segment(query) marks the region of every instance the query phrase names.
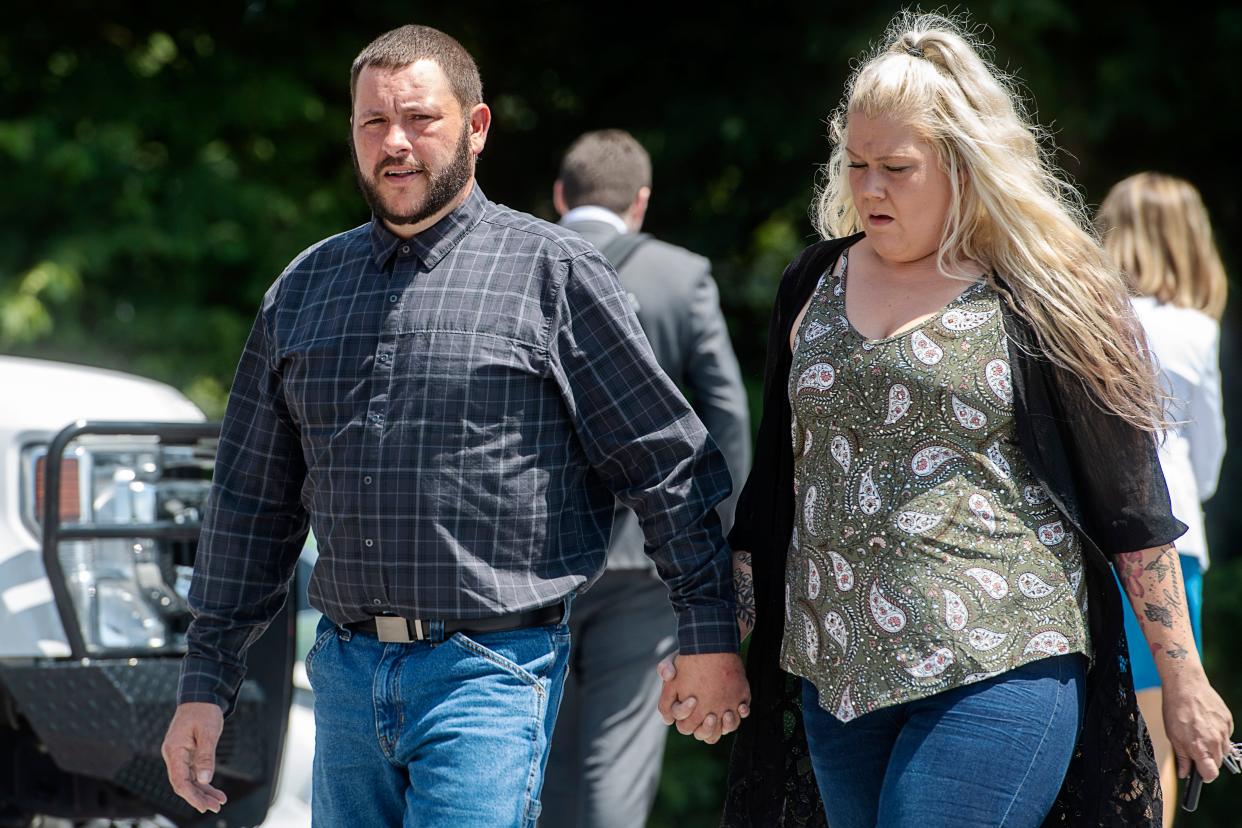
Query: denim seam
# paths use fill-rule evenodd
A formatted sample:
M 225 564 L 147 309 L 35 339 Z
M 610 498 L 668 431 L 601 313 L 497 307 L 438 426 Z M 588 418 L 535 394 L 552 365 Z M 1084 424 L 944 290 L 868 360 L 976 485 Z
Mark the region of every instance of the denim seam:
M 395 657 L 391 676 L 390 687 L 397 714 L 397 727 L 398 741 L 404 733 L 405 707 L 401 690 L 402 686 L 401 675 L 410 651 L 409 647 L 403 647 Z M 394 754 L 397 748 L 394 744 Z
M 372 681 L 372 687 L 373 717 L 378 748 L 390 764 L 396 765 L 392 751 L 392 747 L 383 732 L 383 715 L 384 701 L 380 692 L 387 669 L 387 656 L 391 644 L 384 644 L 376 663 Z
M 315 658 L 328 642 L 330 638 L 336 636 L 337 630 L 334 624 L 318 635 L 303 660 L 303 664 L 309 678 L 313 670 L 313 662 Z
M 1001 818 L 998 828 L 1003 828 L 1033 769 L 1039 760 L 1039 755 L 1042 750 L 1053 727 L 1053 723 L 1060 708 L 1065 694 L 1065 688 L 1062 681 L 1064 677 L 1064 657 L 1057 657 L 1058 671 L 1057 675 L 1058 689 L 1055 704 L 1047 726 L 1036 749 L 1030 755 L 1031 761 L 1021 781 L 1014 792 L 1010 802 Z
M 533 794 L 535 785 L 540 776 L 542 760 L 542 752 L 538 750 L 538 740 L 543 728 L 543 722 L 546 714 L 547 694 L 542 692 L 534 698 L 534 726 L 531 731 L 531 761 L 523 810 L 523 817 L 524 825 L 533 828 L 539 813 L 531 814 L 532 806 L 536 800 Z
M 537 801 L 533 795 L 535 785 L 542 772 L 542 761 L 543 751 L 539 751 L 539 739 L 547 713 L 547 709 L 550 699 L 550 693 L 543 688 L 542 680 L 536 679 L 536 687 L 539 691 L 534 700 L 534 727 L 531 732 L 531 762 L 523 811 L 524 828 L 535 828 L 539 813 L 531 813 L 533 804 Z M 555 656 L 557 649 L 553 634 L 550 632 L 548 637 L 552 652 Z
M 468 652 L 486 659 L 535 689 L 541 700 L 546 698 L 547 692 L 537 677 L 515 663 L 460 633 L 452 635 L 448 640 Z

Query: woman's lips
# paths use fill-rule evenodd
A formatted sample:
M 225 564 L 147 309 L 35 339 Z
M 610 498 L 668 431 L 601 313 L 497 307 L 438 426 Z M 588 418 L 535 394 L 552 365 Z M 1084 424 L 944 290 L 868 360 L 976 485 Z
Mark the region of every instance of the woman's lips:
M 890 224 L 895 220 L 892 217 L 884 214 L 869 214 L 867 218 L 868 222 L 871 226 L 880 227 Z

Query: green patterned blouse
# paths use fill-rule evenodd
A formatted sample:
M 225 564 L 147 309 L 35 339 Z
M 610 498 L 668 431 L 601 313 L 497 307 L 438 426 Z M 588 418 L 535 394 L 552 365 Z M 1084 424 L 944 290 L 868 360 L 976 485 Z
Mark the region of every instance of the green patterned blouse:
M 822 277 L 797 333 L 788 390 L 793 413 L 796 519 L 786 567 L 786 621 L 781 660 L 783 669 L 810 680 L 818 689 L 821 705 L 842 720 L 974 682 L 1048 656 L 1089 651 L 1080 541 L 1037 482 L 1016 445 L 1007 347 L 998 295 L 984 282 L 975 283 L 919 328 L 882 340 L 867 340 L 847 322 L 844 302 L 847 261 L 843 254 L 835 272 Z

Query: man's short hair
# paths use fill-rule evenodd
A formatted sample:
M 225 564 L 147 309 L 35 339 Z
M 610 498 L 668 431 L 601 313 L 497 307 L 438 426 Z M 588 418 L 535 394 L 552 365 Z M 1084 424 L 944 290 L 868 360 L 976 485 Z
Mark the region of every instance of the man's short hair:
M 465 112 L 482 102 L 482 83 L 475 60 L 456 39 L 436 29 L 424 26 L 406 25 L 382 34 L 363 49 L 352 63 L 350 86 L 352 105 L 360 72 L 367 66 L 390 70 L 402 69 L 424 59 L 434 61 L 441 69 L 448 80 L 458 102 Z
M 626 131 L 615 128 L 584 133 L 570 147 L 562 160 L 559 175 L 565 201 L 569 209 L 585 205 L 598 205 L 619 214 L 629 208 L 641 188 L 651 186 L 652 172 L 650 156 L 638 141 Z

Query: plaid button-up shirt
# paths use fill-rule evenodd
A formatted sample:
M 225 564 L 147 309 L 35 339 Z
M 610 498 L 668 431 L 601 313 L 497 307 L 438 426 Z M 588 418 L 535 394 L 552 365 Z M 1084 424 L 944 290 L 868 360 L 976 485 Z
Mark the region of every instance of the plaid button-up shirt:
M 604 566 L 616 495 L 642 517 L 647 545 L 677 612 L 683 654 L 737 650 L 729 556 L 714 508 L 730 491 L 729 471 L 695 414 L 657 364 L 614 272 L 595 250 L 575 234 L 488 201 L 476 184 L 465 203 L 430 229 L 403 241 L 377 221 L 325 240 L 298 256 L 268 291 L 241 358 L 228 405 L 190 596 L 193 613 L 178 699 L 231 706 L 243 677 L 243 652 L 279 609 L 307 531 L 312 527 L 321 551 L 309 588 L 310 602 L 339 625 L 387 612 L 424 620 L 484 617 L 550 605 L 585 584 Z

